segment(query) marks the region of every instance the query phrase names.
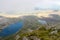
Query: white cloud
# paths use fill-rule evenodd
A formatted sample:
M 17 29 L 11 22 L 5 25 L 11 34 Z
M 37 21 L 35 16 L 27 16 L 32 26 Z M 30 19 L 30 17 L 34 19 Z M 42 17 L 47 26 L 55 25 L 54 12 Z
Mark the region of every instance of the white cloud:
M 42 2 L 41 3 L 37 3 L 36 6 L 36 7 L 48 9 L 48 8 L 55 9 L 52 7 L 56 6 L 56 8 L 59 8 L 60 6 L 60 1 L 58 0 L 59 1 L 55 0 L 42 0 Z
M 22 11 L 34 11 L 34 7 L 38 7 L 47 8 L 51 8 L 52 7 L 53 9 L 54 6 L 58 6 L 56 7 L 60 6 L 60 0 L 0 0 L 0 11 L 6 12 L 7 10 L 7 12 L 12 11 L 19 11 L 17 12 Z

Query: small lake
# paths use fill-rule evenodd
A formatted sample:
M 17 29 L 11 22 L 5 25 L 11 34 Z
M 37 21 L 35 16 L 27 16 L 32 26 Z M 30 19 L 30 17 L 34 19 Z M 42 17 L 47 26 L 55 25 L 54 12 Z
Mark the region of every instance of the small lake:
M 43 20 L 38 20 L 38 22 L 40 22 L 42 24 L 47 24 L 47 22 Z
M 0 33 L 0 37 L 4 37 L 14 34 L 19 31 L 22 27 L 23 26 L 23 22 L 22 21 L 20 22 L 20 21 L 13 24 L 11 24 L 7 27 L 3 29 Z

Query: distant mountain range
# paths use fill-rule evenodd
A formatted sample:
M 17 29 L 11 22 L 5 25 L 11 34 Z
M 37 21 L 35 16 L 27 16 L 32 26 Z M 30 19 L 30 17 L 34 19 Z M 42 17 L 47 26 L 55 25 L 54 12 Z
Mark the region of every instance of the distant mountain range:
M 5 13 L 1 12 L 0 15 L 0 16 L 9 17 L 13 18 L 14 17 L 24 16 L 29 15 L 34 15 L 39 17 L 43 16 L 43 17 L 47 16 L 47 17 L 51 14 L 55 14 L 60 15 L 60 10 L 38 10 L 40 11 L 30 12 L 25 12 L 27 13 L 23 12 L 24 13 L 19 12 L 8 14 L 10 13 Z

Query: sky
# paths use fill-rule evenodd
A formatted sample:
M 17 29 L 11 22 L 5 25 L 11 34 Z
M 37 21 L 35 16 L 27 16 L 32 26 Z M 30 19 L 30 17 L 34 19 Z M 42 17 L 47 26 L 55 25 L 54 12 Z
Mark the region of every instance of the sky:
M 17 12 L 30 12 L 42 9 L 55 9 L 60 10 L 60 0 L 0 0 L 0 12 L 2 12 L 12 13 Z

